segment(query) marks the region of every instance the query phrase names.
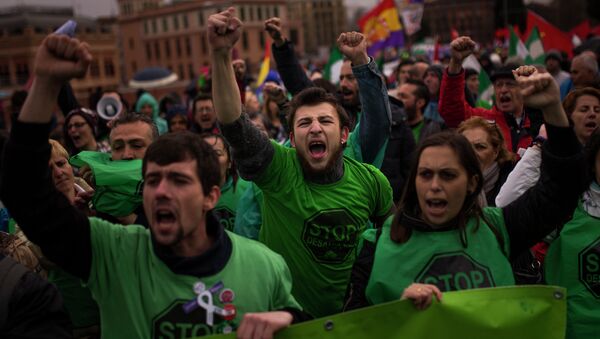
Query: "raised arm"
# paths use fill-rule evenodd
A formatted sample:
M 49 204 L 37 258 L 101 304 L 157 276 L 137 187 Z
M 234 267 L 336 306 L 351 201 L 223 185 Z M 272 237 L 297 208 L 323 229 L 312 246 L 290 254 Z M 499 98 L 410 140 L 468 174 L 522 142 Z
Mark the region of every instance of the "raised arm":
M 451 42 L 451 57 L 450 62 L 442 78 L 438 108 L 440 114 L 443 118 L 447 126 L 451 128 L 457 128 L 460 123 L 465 120 L 474 115 L 485 115 L 484 110 L 472 108 L 465 99 L 464 86 L 465 85 L 464 72 L 462 65 L 464 59 L 474 52 L 475 44 L 469 37 L 464 36 L 456 39 Z
M 358 81 L 360 102 L 362 106 L 362 113 L 360 118 L 359 133 L 359 140 L 363 162 L 373 164 L 379 154 L 383 155 L 386 144 L 389 138 L 391 125 L 391 111 L 386 86 L 382 76 L 378 69 L 373 59 L 368 56 L 367 51 L 367 40 L 363 34 L 355 32 L 348 32 L 340 35 L 337 41 L 340 50 L 352 63 L 352 71 Z
M 267 19 L 264 23 L 265 29 L 273 41 L 272 47 L 272 54 L 276 63 L 277 69 L 287 90 L 294 96 L 306 88 L 314 86 L 313 82 L 309 79 L 298 60 L 292 43 L 283 36 L 281 19 L 276 17 Z
M 48 164 L 50 157 L 50 146 L 48 142 L 52 112 L 60 87 L 72 78 L 84 76 L 92 57 L 87 44 L 71 38 L 52 34 L 44 39 L 38 49 L 34 63 L 35 78 L 21 112 L 14 126 L 5 150 L 3 161 L 0 197 L 29 239 L 38 245 L 49 259 L 70 273 L 87 281 L 91 264 L 91 251 L 90 228 L 87 217 L 70 204 L 66 197 L 55 188 Z
M 541 109 L 544 115 L 548 138 L 542 149 L 542 161 L 540 178 L 535 186 L 509 205 L 503 208 L 503 213 L 507 230 L 510 238 L 511 254 L 516 254 L 532 245 L 553 230 L 566 222 L 577 205 L 579 195 L 583 192 L 585 185 L 585 161 L 581 146 L 568 122 L 566 115 L 561 105 L 558 87 L 552 76 L 547 73 L 538 73 L 534 66 L 522 66 L 514 72 L 527 106 Z
M 235 15 L 235 9 L 231 7 L 224 11 L 208 17 L 208 38 L 211 49 L 212 73 L 212 89 L 214 106 L 218 121 L 221 125 L 221 131 L 233 149 L 232 155 L 236 162 L 240 175 L 247 180 L 252 180 L 260 176 L 270 163 L 273 156 L 274 150 L 268 138 L 259 131 L 249 120 L 246 115 L 242 115 L 239 93 L 231 60 L 231 51 L 241 34 L 241 22 Z

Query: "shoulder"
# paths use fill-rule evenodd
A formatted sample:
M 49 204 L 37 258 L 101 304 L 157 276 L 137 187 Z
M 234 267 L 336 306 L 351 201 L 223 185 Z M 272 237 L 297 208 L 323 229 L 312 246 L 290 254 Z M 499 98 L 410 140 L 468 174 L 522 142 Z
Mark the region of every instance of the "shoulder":
M 231 239 L 233 247 L 240 257 L 252 260 L 253 264 L 251 265 L 276 266 L 286 265 L 283 257 L 270 249 L 265 245 L 255 240 L 249 239 L 238 235 L 228 231 L 226 231 L 227 236 Z

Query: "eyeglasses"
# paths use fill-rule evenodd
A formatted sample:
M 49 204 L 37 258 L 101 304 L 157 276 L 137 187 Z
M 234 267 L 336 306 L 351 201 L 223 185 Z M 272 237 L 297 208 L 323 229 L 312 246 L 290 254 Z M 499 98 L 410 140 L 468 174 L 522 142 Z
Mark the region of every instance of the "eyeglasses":
M 508 88 L 514 88 L 518 86 L 518 83 L 514 80 L 510 80 L 506 79 L 508 80 L 498 80 L 493 83 L 493 86 L 499 88 L 501 88 L 505 86 Z

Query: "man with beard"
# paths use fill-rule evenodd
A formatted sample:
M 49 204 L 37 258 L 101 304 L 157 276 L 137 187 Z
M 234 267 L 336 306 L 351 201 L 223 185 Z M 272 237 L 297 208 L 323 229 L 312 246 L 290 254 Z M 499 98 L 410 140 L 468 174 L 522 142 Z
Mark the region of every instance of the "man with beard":
M 194 117 L 191 130 L 200 134 L 205 133 L 219 134 L 220 133 L 216 123 L 216 116 L 215 114 L 212 96 L 209 94 L 201 93 L 196 96 L 193 101 L 193 117 Z
M 352 264 L 354 260 L 358 237 L 366 228 L 369 219 L 379 226 L 393 208 L 391 188 L 383 174 L 374 167 L 342 156 L 349 133 L 349 120 L 347 114 L 334 97 L 321 88 L 308 88 L 294 97 L 289 107 L 290 140 L 293 148 L 287 148 L 269 140 L 254 127 L 242 113 L 231 62 L 231 49 L 241 35 L 241 22 L 234 15 L 236 9 L 230 8 L 225 11 L 208 17 L 208 31 L 213 69 L 213 90 L 216 110 L 223 134 L 233 148 L 233 157 L 243 178 L 255 182 L 264 193 L 263 222 L 259 239 L 269 247 L 283 256 L 290 268 L 294 284 L 292 292 L 306 311 L 316 317 L 333 314 L 340 311 Z M 338 41 L 341 50 L 350 57 L 356 66 L 368 63 L 365 38 L 358 33 L 343 33 Z
M 52 108 L 61 85 L 72 78 L 83 78 L 92 59 L 88 45 L 70 37 L 53 34 L 44 39 L 36 55 L 34 64 L 35 76 L 29 95 L 15 124 L 4 152 L 0 196 L 30 240 L 37 244 L 51 261 L 83 281 L 90 289 L 100 308 L 102 336 L 108 338 L 184 338 L 237 331 L 240 338 L 271 338 L 274 332 L 286 326 L 303 315 L 291 294 L 290 274 L 282 258 L 261 245 L 225 231 L 210 213 L 219 199 L 220 172 L 215 151 L 198 136 L 191 133 L 171 133 L 163 136 L 149 147 L 144 156 L 142 170 L 144 177 L 143 206 L 150 223 L 150 230 L 137 225 L 125 227 L 96 218 L 88 218 L 69 203 L 66 196 L 55 188 L 49 172 L 50 147 L 47 141 Z
M 495 97 L 495 105 L 491 110 L 471 107 L 465 99 L 464 88 L 465 77 L 462 65 L 463 60 L 473 53 L 476 43 L 468 37 L 464 36 L 451 41 L 451 59 L 447 69 L 443 75 L 440 93 L 439 111 L 448 127 L 455 128 L 463 121 L 473 116 L 480 116 L 498 125 L 503 134 L 507 149 L 515 153 L 521 148 L 526 149 L 537 135 L 543 119 L 540 111 L 525 108 L 523 99 L 520 90 L 512 72 L 516 67 L 505 66 L 494 71 L 491 76 Z
M 415 142 L 417 145 L 423 140 L 429 136 L 446 128 L 442 123 L 424 117 L 424 110 L 427 106 L 429 102 L 429 91 L 425 84 L 421 81 L 412 79 L 407 79 L 407 81 L 398 88 L 397 93 L 398 97 L 403 104 L 405 113 L 407 117 L 407 123 L 412 131 Z

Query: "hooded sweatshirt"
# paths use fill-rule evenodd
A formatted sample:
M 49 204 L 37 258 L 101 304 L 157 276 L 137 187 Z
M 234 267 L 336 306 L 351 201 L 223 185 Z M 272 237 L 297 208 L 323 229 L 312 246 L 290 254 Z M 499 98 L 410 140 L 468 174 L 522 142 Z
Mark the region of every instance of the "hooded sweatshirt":
M 158 129 L 159 135 L 161 135 L 168 132 L 168 124 L 163 118 L 159 117 L 159 106 L 157 100 L 149 93 L 143 93 L 140 97 L 136 104 L 135 109 L 136 112 L 140 112 L 142 107 L 145 105 L 150 105 L 152 108 L 152 119 L 157 127 Z

